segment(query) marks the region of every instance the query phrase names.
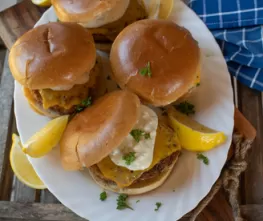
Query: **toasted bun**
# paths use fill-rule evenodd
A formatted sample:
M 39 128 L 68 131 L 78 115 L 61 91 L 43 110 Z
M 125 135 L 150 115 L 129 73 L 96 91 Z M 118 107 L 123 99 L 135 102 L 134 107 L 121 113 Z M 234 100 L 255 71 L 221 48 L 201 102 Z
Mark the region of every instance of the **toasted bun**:
M 116 148 L 130 132 L 138 119 L 140 103 L 139 98 L 131 92 L 118 90 L 114 92 L 110 93 L 99 99 L 89 108 L 74 117 L 68 125 L 64 133 L 60 142 L 60 150 L 62 165 L 67 170 L 78 170 L 84 167 L 89 167 L 97 163 L 110 154 L 114 148 Z
M 192 37 L 189 31 L 177 25 L 171 21 L 157 20 L 152 20 L 148 19 L 136 22 L 124 29 L 117 37 L 113 44 L 110 56 L 111 65 L 113 70 L 112 78 L 123 88 L 128 88 L 146 101 L 156 106 L 163 106 L 171 103 L 186 93 L 193 87 L 200 73 L 200 51 L 197 43 Z M 146 67 L 149 62 L 152 76 L 142 76 L 139 71 Z
M 130 1 L 135 1 L 133 0 L 102 0 L 98 1 L 90 0 L 73 0 L 69 1 L 61 0 L 52 0 L 52 4 L 60 21 L 67 22 L 76 22 L 88 28 L 93 28 L 98 27 L 115 21 L 122 17 L 127 9 Z
M 101 178 L 101 173 L 98 167 L 96 166 L 90 167 L 89 170 L 91 176 L 97 184 L 103 188 L 103 189 L 112 191 L 118 193 L 122 193 L 130 195 L 137 195 L 145 193 L 153 190 L 157 188 L 163 184 L 166 180 L 172 171 L 175 164 L 178 158 L 179 153 L 170 166 L 166 168 L 166 170 L 157 177 L 154 178 L 150 180 L 140 182 L 136 184 L 134 184 L 128 187 L 123 188 L 119 188 L 115 183 L 111 182 L 110 183 Z
M 36 27 L 31 30 L 18 39 L 11 49 L 9 57 L 9 63 L 11 71 L 15 79 L 21 84 L 32 89 L 40 89 L 60 87 L 66 87 L 71 85 L 85 83 L 82 81 L 87 81 L 87 75 L 94 66 L 96 59 L 96 51 L 94 41 L 92 35 L 85 29 L 78 24 L 70 23 L 50 23 Z

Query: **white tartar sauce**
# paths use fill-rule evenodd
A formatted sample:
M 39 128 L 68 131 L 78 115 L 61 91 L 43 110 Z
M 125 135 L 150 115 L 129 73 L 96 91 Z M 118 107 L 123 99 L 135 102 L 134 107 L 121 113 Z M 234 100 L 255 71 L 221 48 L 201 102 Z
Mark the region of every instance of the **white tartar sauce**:
M 145 136 L 141 136 L 138 143 L 131 134 L 126 137 L 119 147 L 116 148 L 110 155 L 111 160 L 117 165 L 128 168 L 130 170 L 143 170 L 147 168 L 151 165 L 153 158 L 154 148 L 156 136 L 156 132 L 158 125 L 158 117 L 156 113 L 151 109 L 147 106 L 141 105 L 140 110 L 140 115 L 138 120 L 133 129 L 134 130 L 141 130 L 145 133 L 149 133 L 150 137 L 145 138 Z M 126 161 L 122 158 L 130 153 L 135 153 L 135 159 L 128 166 Z

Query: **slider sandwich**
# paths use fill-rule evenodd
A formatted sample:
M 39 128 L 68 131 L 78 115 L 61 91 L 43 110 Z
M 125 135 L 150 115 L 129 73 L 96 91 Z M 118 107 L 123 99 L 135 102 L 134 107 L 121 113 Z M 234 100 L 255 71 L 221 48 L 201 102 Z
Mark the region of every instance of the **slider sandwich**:
M 177 25 L 171 21 L 163 20 L 154 20 L 146 19 L 134 23 L 125 28 L 114 41 L 110 55 L 110 59 L 112 70 L 112 79 L 115 80 L 122 89 L 128 89 L 136 94 L 146 102 L 155 106 L 166 106 L 192 91 L 200 83 L 200 71 L 201 61 L 200 50 L 197 43 L 193 38 L 189 31 L 184 28 Z
M 100 66 L 98 61 L 96 61 L 96 51 L 94 41 L 90 32 L 78 24 L 72 23 L 49 23 L 37 27 L 29 31 L 17 40 L 11 49 L 9 57 L 9 61 L 10 69 L 14 78 L 23 86 L 24 93 L 31 107 L 38 113 L 51 117 L 55 117 L 66 114 L 71 114 L 75 112 L 76 108 L 81 102 L 89 97 L 91 92 L 95 86 L 97 77 L 100 72 Z
M 139 98 L 134 94 L 126 90 L 118 90 L 105 95 L 100 98 L 90 107 L 75 116 L 69 123 L 64 133 L 60 142 L 60 151 L 61 161 L 64 169 L 71 171 L 80 170 L 84 168 L 88 168 L 91 176 L 98 185 L 105 189 L 120 193 L 125 193 L 130 195 L 141 194 L 152 190 L 163 184 L 171 172 L 179 156 L 181 147 L 174 132 L 168 125 L 166 116 L 157 115 L 155 111 L 148 107 L 141 104 Z
M 51 0 L 56 13 L 59 20 L 63 22 L 76 22 L 89 29 L 93 34 L 95 42 L 109 42 L 113 41 L 120 31 L 128 25 L 138 20 L 146 18 L 147 14 L 142 0 L 77 0 Z

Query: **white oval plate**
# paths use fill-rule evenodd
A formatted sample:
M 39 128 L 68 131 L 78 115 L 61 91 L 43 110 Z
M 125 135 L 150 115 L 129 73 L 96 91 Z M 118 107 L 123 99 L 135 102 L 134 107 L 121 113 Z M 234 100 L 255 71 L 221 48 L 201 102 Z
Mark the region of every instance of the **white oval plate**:
M 51 192 L 65 205 L 81 217 L 94 221 L 120 220 L 120 217 L 125 217 L 126 221 L 140 220 L 147 221 L 175 221 L 193 209 L 206 196 L 217 179 L 226 160 L 232 137 L 234 108 L 233 101 L 233 96 L 230 78 L 225 61 L 219 48 L 211 33 L 196 15 L 196 14 L 180 1 L 175 0 L 173 12 L 169 19 L 190 30 L 202 50 L 203 58 L 201 81 L 201 85 L 194 93 L 190 100 L 195 104 L 197 113 L 193 117 L 203 124 L 225 133 L 228 137 L 227 142 L 219 147 L 206 153 L 210 161 L 209 166 L 205 165 L 196 157 L 196 153 L 184 152 L 177 163 L 173 172 L 165 184 L 156 190 L 144 195 L 131 197 L 129 198 L 129 202 L 134 209 L 134 211 L 127 209 L 123 211 L 116 210 L 116 200 L 117 194 L 109 193 L 108 199 L 104 202 L 100 201 L 99 196 L 102 191 L 100 187 L 95 184 L 86 171 L 82 172 L 67 172 L 62 169 L 59 157 L 59 148 L 54 149 L 51 153 L 40 159 L 30 159 L 37 173 Z M 30 108 L 21 90 L 21 86 L 16 83 L 14 96 L 15 104 L 15 112 L 18 129 L 23 143 L 33 134 L 46 124 L 49 119 L 35 113 Z M 36 25 L 46 23 L 57 20 L 53 8 L 50 8 L 42 17 Z M 156 202 L 161 202 L 163 205 L 157 213 L 154 210 Z M 106 66 L 108 61 L 104 59 Z M 106 67 L 104 71 L 109 71 Z M 136 203 L 137 199 L 141 202 Z

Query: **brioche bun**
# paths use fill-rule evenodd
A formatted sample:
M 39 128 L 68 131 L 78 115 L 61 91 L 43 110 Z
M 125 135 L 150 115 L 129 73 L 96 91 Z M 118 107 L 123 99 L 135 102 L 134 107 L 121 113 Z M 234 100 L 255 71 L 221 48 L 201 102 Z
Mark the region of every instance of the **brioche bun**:
M 78 170 L 84 167 L 89 167 L 97 163 L 110 154 L 124 139 L 130 132 L 137 121 L 139 114 L 140 101 L 136 95 L 128 91 L 124 90 L 125 91 L 117 90 L 119 91 L 112 92 L 97 100 L 93 105 L 77 115 L 70 121 L 64 133 L 60 142 L 60 151 L 62 164 L 65 170 Z
M 143 181 L 138 182 L 140 183 L 133 184 L 130 186 L 123 188 L 118 187 L 115 183 L 104 181 L 106 180 L 102 178 L 101 172 L 97 166 L 93 166 L 89 168 L 89 172 L 91 176 L 97 184 L 103 188 L 103 189 L 118 193 L 122 193 L 130 195 L 137 195 L 145 193 L 153 190 L 161 186 L 166 180 L 169 176 L 173 169 L 175 164 L 177 161 L 179 154 L 178 154 L 171 165 L 167 166 L 165 170 L 157 176 L 149 180 Z
M 15 79 L 24 86 L 31 89 L 38 89 L 55 88 L 71 86 L 75 84 L 82 84 L 87 82 L 89 73 L 94 66 L 96 61 L 96 51 L 94 41 L 92 35 L 80 25 L 72 23 L 59 23 L 54 22 L 39 26 L 29 31 L 17 40 L 11 49 L 9 57 L 9 61 L 10 69 Z
M 115 21 L 122 17 L 127 9 L 130 2 L 135 0 L 102 0 L 98 1 L 90 0 L 73 0 L 69 1 L 61 0 L 52 0 L 52 4 L 60 21 L 67 22 L 75 22 L 80 24 L 88 28 L 95 28 Z
M 165 106 L 175 101 L 195 86 L 200 74 L 200 50 L 197 43 L 193 38 L 189 31 L 177 25 L 171 21 L 146 19 L 134 23 L 124 29 L 117 37 L 113 44 L 110 55 L 110 59 L 113 72 L 111 77 L 123 88 L 127 88 L 149 103 L 156 106 Z M 149 64 L 152 76 L 142 76 L 139 72 Z

